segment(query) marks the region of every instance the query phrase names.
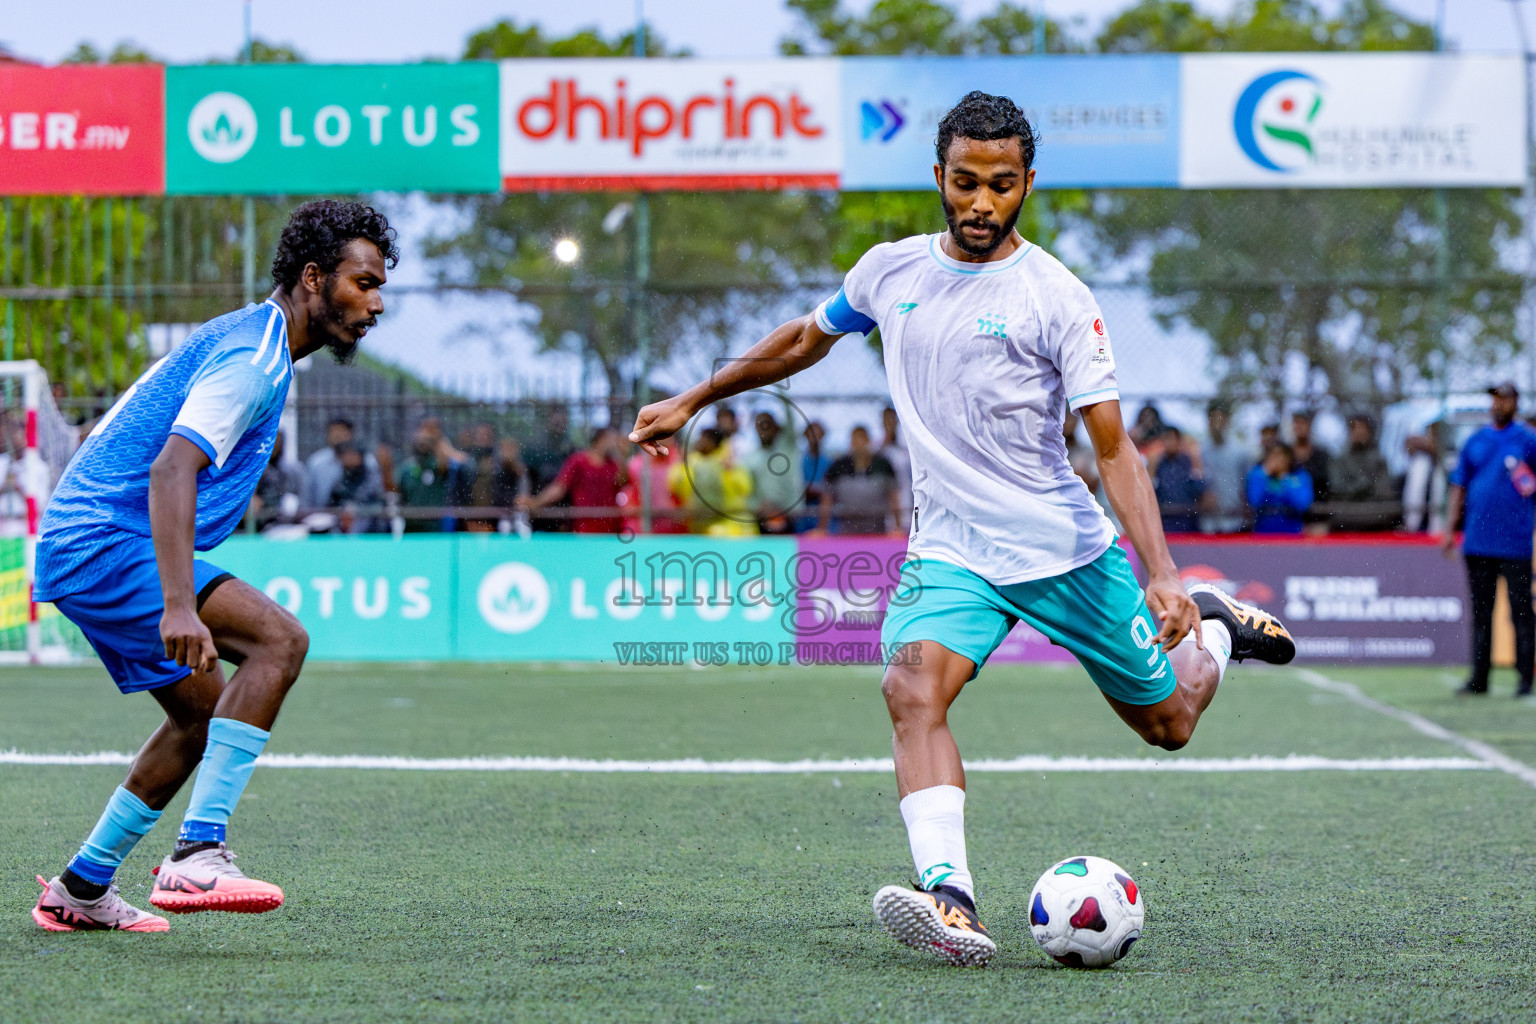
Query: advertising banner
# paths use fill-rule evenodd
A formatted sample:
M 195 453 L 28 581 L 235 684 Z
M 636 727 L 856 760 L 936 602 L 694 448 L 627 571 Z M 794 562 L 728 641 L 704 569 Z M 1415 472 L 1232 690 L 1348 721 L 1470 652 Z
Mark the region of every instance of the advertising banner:
M 695 665 L 884 664 L 880 629 L 905 556 L 905 541 L 878 537 L 766 537 L 723 540 L 698 536 L 600 537 L 543 534 L 531 538 L 460 534 L 435 537 L 322 537 L 288 543 L 236 536 L 207 556 L 294 613 L 311 633 L 311 657 L 318 660 L 594 661 L 622 665 Z M 1186 583 L 1209 581 L 1282 615 L 1298 642 L 1298 662 L 1456 664 L 1467 658 L 1465 573 L 1429 543 L 1267 540 L 1171 542 Z M 993 655 L 992 662 L 1068 662 L 1072 656 L 1021 622 Z
M 164 136 L 164 68 L 152 65 L 37 67 L 0 63 L 0 195 L 51 194 L 143 195 L 163 192 L 165 179 Z
M 785 575 L 796 551 L 793 539 L 759 538 L 734 543 L 689 536 L 610 538 L 550 535 L 525 541 L 500 537 L 464 535 L 460 540 L 456 649 L 462 660 L 591 660 L 627 665 L 683 665 L 788 664 L 792 659 L 789 628 L 792 606 Z
M 447 192 L 489 192 L 497 189 L 496 157 L 498 146 L 496 67 L 483 61 L 448 64 L 326 66 L 288 65 L 174 67 L 166 69 L 166 191 L 196 194 L 304 193 L 418 189 Z
M 1526 170 L 1526 126 L 1524 69 L 1521 57 L 1378 54 L 1194 55 L 1181 59 L 1182 100 L 1179 184 L 1186 188 L 1263 187 L 1520 186 Z
M 1258 603 L 1282 616 L 1298 645 L 1297 662 L 1405 663 L 1463 663 L 1468 657 L 1467 621 L 1469 605 L 1465 575 L 1459 563 L 1447 560 L 1433 543 L 1253 542 L 1170 543 L 1185 582 L 1214 582 L 1242 600 Z
M 1179 58 L 1171 56 L 1080 57 L 1074 56 L 969 58 L 923 57 L 868 57 L 843 59 L 844 190 L 925 189 L 933 187 L 934 144 L 939 118 L 967 93 L 975 89 L 1008 96 L 1021 106 L 1041 136 L 1036 162 L 1038 188 L 1176 186 L 1178 182 Z
M 502 186 L 506 191 L 633 189 L 704 189 L 837 188 L 842 159 L 838 63 L 830 58 L 732 61 L 617 59 L 504 60 L 500 65 Z
M 455 537 L 413 538 L 407 543 L 388 537 L 321 537 L 292 543 L 235 536 L 207 556 L 210 561 L 256 587 L 299 618 L 311 636 L 311 657 L 321 660 L 449 660 L 453 655 Z

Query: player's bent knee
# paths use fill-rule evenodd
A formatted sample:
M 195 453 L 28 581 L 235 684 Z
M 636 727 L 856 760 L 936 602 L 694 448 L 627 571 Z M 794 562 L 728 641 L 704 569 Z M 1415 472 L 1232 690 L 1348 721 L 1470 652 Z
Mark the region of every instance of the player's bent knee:
M 1187 715 L 1168 715 L 1155 718 L 1137 730 L 1147 743 L 1169 751 L 1176 751 L 1187 745 L 1192 737 L 1194 723 Z
M 282 609 L 274 609 L 274 613 L 263 630 L 262 645 L 264 654 L 280 665 L 288 685 L 295 681 L 307 656 L 310 636 L 295 616 Z
M 290 616 L 290 621 L 284 631 L 282 645 L 284 659 L 291 672 L 292 677 L 296 678 L 307 656 L 310 639 L 306 629 Z
M 931 674 L 926 674 L 916 667 L 893 663 L 888 668 L 882 680 L 882 693 L 892 718 L 897 722 L 931 716 L 934 712 L 943 713 L 940 696 L 940 681 Z

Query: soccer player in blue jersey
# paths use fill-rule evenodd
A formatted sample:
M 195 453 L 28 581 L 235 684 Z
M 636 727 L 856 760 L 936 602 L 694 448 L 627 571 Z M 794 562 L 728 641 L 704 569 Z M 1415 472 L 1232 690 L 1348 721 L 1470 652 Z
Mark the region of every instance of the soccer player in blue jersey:
M 1204 585 L 1185 590 L 1166 543 L 1153 487 L 1123 424 L 1112 347 L 1096 301 L 1064 265 L 1021 236 L 1014 227 L 1034 182 L 1035 130 L 1008 98 L 973 91 L 940 120 L 934 173 L 948 230 L 875 246 L 848 272 L 842 289 L 809 315 L 787 322 L 699 386 L 641 410 L 630 440 L 653 452 L 708 404 L 782 379 L 821 360 L 841 335 L 879 330 L 888 383 L 911 457 L 914 503 L 906 564 L 882 625 L 882 646 L 890 653 L 882 687 L 891 719 L 899 798 L 918 881 L 916 888 L 886 885 L 874 897 L 875 914 L 894 939 L 954 964 L 986 964 L 997 949 L 978 917 L 964 838 L 965 772 L 946 712 L 1019 620 L 1026 621 L 1077 657 L 1116 713 L 1147 742 L 1173 750 L 1185 744 L 1214 696 L 1230 659 L 1289 662 L 1295 643 L 1277 618 Z M 1143 592 L 1108 520 L 1069 463 L 1062 427 L 1068 410 L 1080 416 L 1094 447 L 1102 484 L 1148 574 Z
M 96 825 L 61 875 L 45 882 L 32 919 L 52 931 L 98 930 L 165 931 L 167 919 L 128 905 L 112 882 L 119 865 L 194 771 L 198 775 L 174 851 L 158 867 L 150 903 L 171 913 L 218 910 L 259 914 L 282 904 L 281 888 L 242 874 L 225 844 L 226 825 L 306 655 L 308 636 L 295 618 L 252 587 L 194 556 L 226 539 L 242 519 L 274 443 L 295 360 L 324 348 L 346 363 L 383 308 L 380 290 L 399 255 L 386 217 L 363 204 L 328 201 L 307 202 L 292 213 L 272 264 L 275 289 L 265 301 L 210 320 L 140 378 L 102 419 L 71 460 L 43 517 L 36 561 L 36 599 L 51 602 L 83 631 L 122 693 L 150 692 L 167 717 L 145 744 Z M 219 659 L 238 666 L 226 682 Z

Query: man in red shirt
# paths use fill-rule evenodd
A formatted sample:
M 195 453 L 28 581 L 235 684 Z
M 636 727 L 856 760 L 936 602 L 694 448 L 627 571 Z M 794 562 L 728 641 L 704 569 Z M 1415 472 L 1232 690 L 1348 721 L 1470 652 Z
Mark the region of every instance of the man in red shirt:
M 620 433 L 613 427 L 602 427 L 594 431 L 589 447 L 568 457 L 554 480 L 535 496 L 519 501 L 531 511 L 546 507 L 568 496 L 573 509 L 572 530 L 577 533 L 619 533 L 623 520 L 613 515 L 582 514 L 581 510 L 615 508 L 619 493 L 628 478 L 621 462 Z

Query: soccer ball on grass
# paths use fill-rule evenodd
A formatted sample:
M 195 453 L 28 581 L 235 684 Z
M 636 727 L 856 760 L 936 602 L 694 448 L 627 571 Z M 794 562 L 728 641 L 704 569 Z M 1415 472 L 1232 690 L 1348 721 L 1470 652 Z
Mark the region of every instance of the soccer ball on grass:
M 1099 857 L 1079 856 L 1060 861 L 1040 877 L 1031 894 L 1029 918 L 1032 936 L 1046 953 L 1066 966 L 1091 968 L 1107 966 L 1124 957 L 1141 935 L 1144 919 L 1144 907 L 1140 892 L 1131 877 L 1115 863 Z

